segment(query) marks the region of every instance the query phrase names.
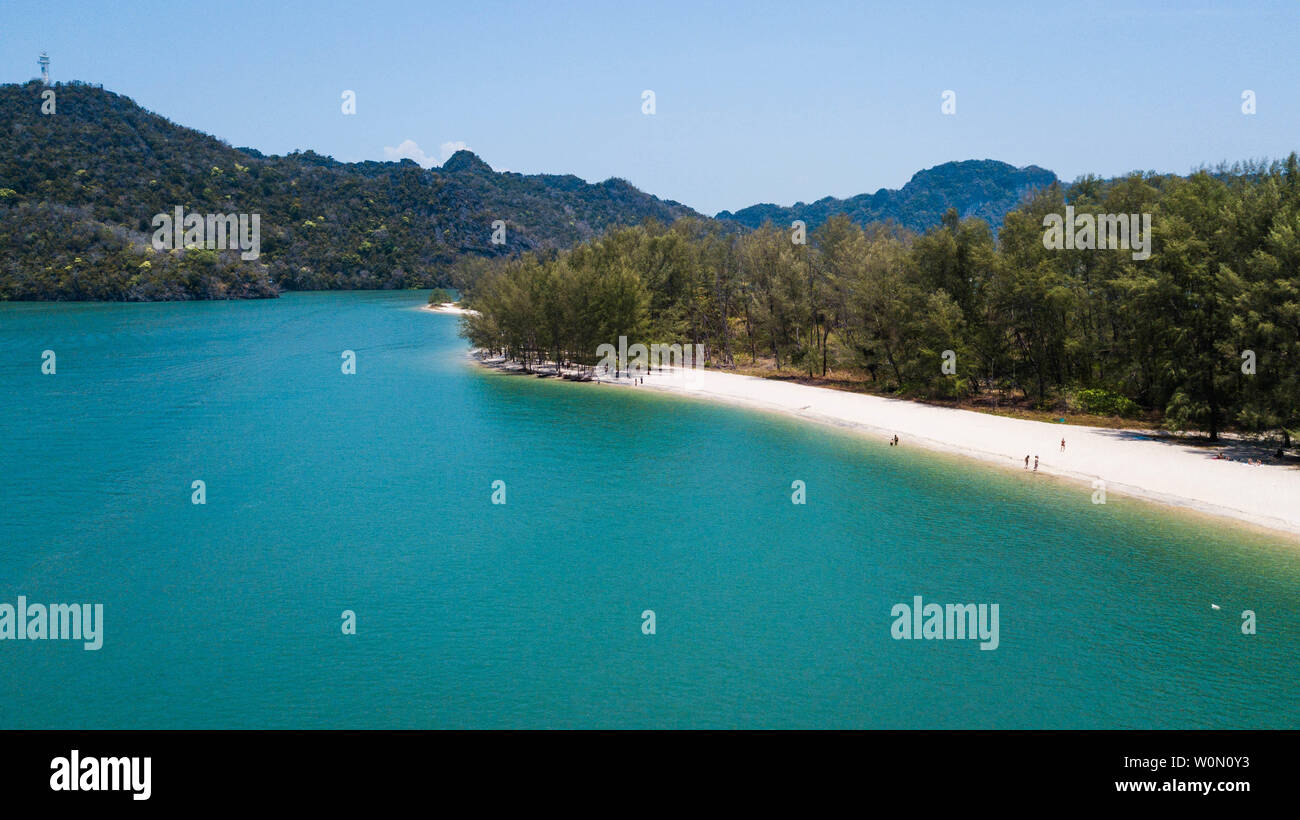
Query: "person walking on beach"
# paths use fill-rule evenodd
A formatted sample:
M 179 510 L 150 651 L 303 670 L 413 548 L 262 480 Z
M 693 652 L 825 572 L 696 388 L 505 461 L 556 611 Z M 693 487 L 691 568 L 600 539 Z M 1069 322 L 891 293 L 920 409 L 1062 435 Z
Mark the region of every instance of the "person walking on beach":
M 1060 448 L 1060 452 L 1064 452 L 1066 444 L 1066 441 L 1064 437 L 1061 440 Z
M 1037 472 L 1039 462 L 1039 458 L 1036 454 L 1034 460 L 1033 470 Z
M 893 440 L 893 445 L 897 447 L 899 443 L 899 439 L 897 435 L 894 435 Z
M 1024 462 L 1024 468 L 1027 469 L 1029 468 L 1030 455 L 1029 457 L 1028 453 L 1025 457 Z

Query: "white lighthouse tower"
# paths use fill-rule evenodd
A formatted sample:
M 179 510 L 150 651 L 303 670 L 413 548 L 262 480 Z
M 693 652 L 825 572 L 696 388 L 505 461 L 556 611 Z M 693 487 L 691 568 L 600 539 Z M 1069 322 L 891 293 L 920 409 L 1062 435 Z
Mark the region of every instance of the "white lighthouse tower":
M 40 66 L 42 83 L 45 85 L 49 85 L 49 69 L 50 59 L 46 52 L 42 52 L 38 61 Z

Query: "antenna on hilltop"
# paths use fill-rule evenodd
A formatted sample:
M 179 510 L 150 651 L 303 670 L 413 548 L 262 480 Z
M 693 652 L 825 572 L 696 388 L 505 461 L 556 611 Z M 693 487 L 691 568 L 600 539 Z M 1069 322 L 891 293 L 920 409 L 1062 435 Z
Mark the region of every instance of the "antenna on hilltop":
M 50 59 L 47 53 L 43 51 L 40 56 L 38 61 L 41 69 L 41 79 L 44 85 L 49 85 L 49 69 Z

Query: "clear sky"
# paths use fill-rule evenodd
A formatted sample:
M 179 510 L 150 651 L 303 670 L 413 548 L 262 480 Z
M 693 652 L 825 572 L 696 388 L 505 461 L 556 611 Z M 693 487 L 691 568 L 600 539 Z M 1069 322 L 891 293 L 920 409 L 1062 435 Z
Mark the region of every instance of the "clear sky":
M 53 79 L 97 82 L 176 122 L 270 154 L 306 148 L 346 161 L 413 155 L 429 166 L 462 142 L 498 170 L 575 174 L 595 182 L 614 175 L 709 214 L 761 202 L 784 204 L 899 187 L 917 170 L 955 159 L 988 158 L 1049 168 L 1068 180 L 1087 172 L 1109 175 L 1140 169 L 1181 172 L 1223 160 L 1281 157 L 1300 148 L 1300 4 L 1297 0 L 1142 2 L 801 2 L 770 3 L 687 0 L 623 3 L 376 0 L 355 3 L 150 0 L 0 0 L 0 82 L 21 82 L 36 76 L 39 51 L 50 52 Z M 345 117 L 340 109 L 343 90 L 356 91 L 357 114 Z M 956 116 L 940 113 L 944 90 L 956 91 Z M 1243 115 L 1241 94 L 1255 91 L 1257 114 Z M 642 91 L 655 91 L 656 114 L 642 114 Z

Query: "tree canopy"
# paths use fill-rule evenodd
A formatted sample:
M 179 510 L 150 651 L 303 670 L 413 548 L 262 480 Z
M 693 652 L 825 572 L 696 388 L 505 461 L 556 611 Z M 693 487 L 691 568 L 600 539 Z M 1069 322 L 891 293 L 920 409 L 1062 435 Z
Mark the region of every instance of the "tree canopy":
M 995 234 L 984 221 L 947 212 L 941 225 L 919 235 L 891 223 L 858 226 L 845 215 L 831 216 L 798 245 L 790 228 L 769 223 L 741 235 L 693 218 L 620 229 L 568 251 L 536 253 L 456 269 L 457 284 L 480 315 L 465 318 L 463 333 L 475 346 L 526 361 L 593 363 L 597 346 L 627 334 L 629 342 L 703 344 L 711 367 L 767 362 L 778 371 L 821 377 L 831 370 L 856 371 L 880 392 L 928 398 L 969 398 L 993 394 L 1021 395 L 1040 407 L 1120 414 L 1155 414 L 1172 428 L 1203 430 L 1214 439 L 1223 428 L 1277 435 L 1285 447 L 1300 424 L 1300 175 L 1295 154 L 1283 162 L 1206 169 L 1185 177 L 1137 173 L 1110 181 L 1090 177 L 1032 192 Z M 1129 249 L 1049 249 L 1044 242 L 1044 216 L 1062 212 L 1067 203 L 1078 213 L 1152 215 L 1151 254 L 1140 260 Z

